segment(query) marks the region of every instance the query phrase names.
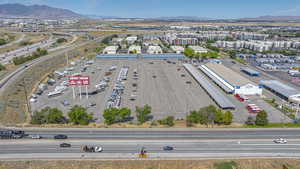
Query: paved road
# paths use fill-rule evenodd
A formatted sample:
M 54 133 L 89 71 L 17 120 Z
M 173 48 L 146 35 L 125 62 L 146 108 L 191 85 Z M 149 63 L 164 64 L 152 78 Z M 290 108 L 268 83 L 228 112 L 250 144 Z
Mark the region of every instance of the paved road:
M 225 129 L 221 130 L 217 129 L 208 130 L 184 129 L 25 129 L 25 132 L 30 135 L 38 134 L 46 138 L 53 138 L 53 136 L 59 134 L 63 134 L 67 135 L 71 139 L 132 139 L 149 139 L 153 140 L 162 139 L 166 139 L 173 140 L 171 139 L 192 140 L 214 140 L 243 139 L 264 139 L 273 140 L 274 138 L 283 137 L 289 139 L 300 139 L 300 130 L 296 129 Z
M 70 158 L 75 159 L 80 158 L 117 159 L 136 159 L 142 147 L 145 147 L 150 158 L 207 158 L 220 157 L 224 158 L 229 157 L 233 158 L 244 157 L 300 157 L 300 140 L 290 142 L 286 144 L 276 144 L 271 141 L 258 140 L 234 141 L 225 141 L 221 140 L 217 141 L 178 141 L 180 140 L 172 141 L 134 141 L 119 140 L 101 141 L 92 141 L 88 140 L 80 141 L 76 140 L 70 141 L 54 141 L 50 140 L 42 141 L 34 141 L 31 140 L 27 141 L 0 141 L 0 160 L 9 159 L 66 159 Z M 103 148 L 103 152 L 99 153 L 84 153 L 81 149 L 82 145 L 96 146 L 100 146 Z M 60 148 L 59 145 L 64 142 L 70 143 L 73 146 L 69 148 Z M 167 145 L 173 147 L 174 151 L 164 151 L 163 147 Z
M 5 48 L 13 45 L 19 43 L 24 40 L 24 39 L 26 35 L 23 33 L 22 33 L 20 38 L 14 41 L 4 45 L 0 46 L 0 48 Z
M 80 44 L 68 46 L 68 47 L 64 49 L 48 55 L 42 57 L 32 61 L 26 64 L 26 66 L 23 66 L 19 68 L 13 72 L 8 75 L 0 81 L 0 96 L 3 91 L 4 91 L 6 86 L 10 86 L 8 85 L 13 81 L 20 75 L 24 72 L 32 67 L 32 66 L 45 61 L 49 59 L 50 58 L 54 57 L 58 55 L 64 54 L 64 53 L 75 49 L 85 45 L 94 41 L 88 41 Z M 103 38 L 104 37 L 93 40 L 95 41 L 101 41 Z

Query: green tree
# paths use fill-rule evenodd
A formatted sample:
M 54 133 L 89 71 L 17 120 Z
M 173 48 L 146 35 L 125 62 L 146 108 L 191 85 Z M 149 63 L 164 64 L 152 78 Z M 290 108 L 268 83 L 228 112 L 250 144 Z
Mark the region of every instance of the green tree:
M 221 109 L 217 109 L 215 113 L 215 123 L 218 124 L 222 124 L 223 123 L 225 119 L 223 118 L 225 118 L 224 115 L 223 111 Z
M 232 112 L 228 111 L 227 110 L 224 114 L 223 124 L 224 123 L 226 125 L 230 125 L 231 124 L 233 119 L 233 116 Z
M 5 66 L 0 63 L 0 71 L 5 70 L 7 68 Z
M 268 125 L 268 116 L 267 112 L 263 110 L 264 111 L 262 111 L 257 114 L 255 124 L 259 126 L 264 126 Z
M 195 54 L 194 50 L 190 48 L 186 48 L 184 51 L 184 55 L 189 58 L 193 58 Z
M 236 57 L 237 53 L 237 52 L 233 50 L 229 50 L 231 51 L 228 51 L 228 53 L 230 57 L 230 58 L 235 59 L 236 59 L 237 55 Z
M 128 120 L 131 116 L 131 110 L 128 108 L 121 108 L 118 113 L 119 117 L 119 121 L 123 122 L 124 121 Z
M 67 39 L 63 38 L 60 38 L 56 40 L 56 43 L 62 43 L 67 42 Z
M 6 40 L 1 38 L 0 41 L 0 46 L 3 45 L 4 45 L 8 42 Z
M 43 112 L 44 108 L 43 110 L 35 112 L 32 117 L 31 120 L 31 124 L 39 124 L 37 125 L 45 124 L 46 122 L 46 115 L 44 110 Z
M 105 120 L 105 123 L 109 125 L 110 125 L 116 122 L 117 120 L 118 109 L 116 108 L 112 108 L 104 110 L 103 116 Z
M 86 108 L 81 107 L 83 106 L 75 105 L 68 113 L 69 119 L 70 117 L 70 122 L 71 122 L 76 125 L 88 125 L 93 119 L 93 114 L 88 114 Z
M 53 109 L 49 109 L 48 112 L 47 116 L 44 118 L 46 118 L 46 122 L 49 124 L 61 124 L 66 123 L 66 120 L 64 116 L 63 117 L 63 112 L 59 110 L 56 108 L 51 108 Z
M 295 34 L 296 37 L 300 37 L 300 33 L 299 32 Z
M 149 120 L 151 112 L 151 107 L 148 105 L 143 106 L 145 107 L 140 107 L 136 106 L 136 114 L 138 121 L 142 124 L 146 122 L 148 120 Z
M 171 126 L 169 127 L 174 126 L 174 116 L 168 116 L 168 117 L 162 120 L 158 120 L 159 124 L 164 125 Z

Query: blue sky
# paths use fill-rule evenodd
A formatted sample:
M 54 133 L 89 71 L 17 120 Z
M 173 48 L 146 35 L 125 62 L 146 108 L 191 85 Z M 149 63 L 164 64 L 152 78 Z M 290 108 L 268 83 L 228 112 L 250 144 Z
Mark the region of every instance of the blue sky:
M 194 16 L 216 18 L 232 18 L 253 17 L 265 15 L 283 15 L 300 16 L 300 0 L 0 0 L 0 3 L 11 3 L 34 4 L 43 4 L 61 8 L 69 9 L 82 14 L 91 14 L 108 16 L 131 17 L 149 17 L 172 16 Z

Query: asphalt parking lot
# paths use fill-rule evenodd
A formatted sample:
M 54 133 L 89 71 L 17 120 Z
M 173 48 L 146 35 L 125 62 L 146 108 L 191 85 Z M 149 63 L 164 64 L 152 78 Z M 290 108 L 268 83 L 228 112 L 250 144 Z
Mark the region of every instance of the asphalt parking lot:
M 103 120 L 102 114 L 107 106 L 107 101 L 110 97 L 117 79 L 117 77 L 122 67 L 128 66 L 129 68 L 127 80 L 123 82 L 124 88 L 125 86 L 124 92 L 121 96 L 121 103 L 120 107 L 127 107 L 131 108 L 133 117 L 134 115 L 135 106 L 142 106 L 146 104 L 151 105 L 154 119 L 162 119 L 168 116 L 173 116 L 177 119 L 181 119 L 186 117 L 187 112 L 207 106 L 211 104 L 216 104 L 212 100 L 206 93 L 186 71 L 182 66 L 181 62 L 176 59 L 169 59 L 171 63 L 161 59 L 108 59 L 96 59 L 94 64 L 90 65 L 85 72 L 81 73 L 82 76 L 90 76 L 91 84 L 88 88 L 88 92 L 91 93 L 96 90 L 95 86 L 105 77 L 105 73 L 113 66 L 117 67 L 110 76 L 111 80 L 108 84 L 108 87 L 103 91 L 93 95 L 89 95 L 88 100 L 84 94 L 80 100 L 79 93 L 79 88 L 75 86 L 76 99 L 73 99 L 72 87 L 70 87 L 61 95 L 52 98 L 48 98 L 48 93 L 54 90 L 54 88 L 64 81 L 68 81 L 68 77 L 64 77 L 60 79 L 55 78 L 56 84 L 48 87 L 48 88 L 42 95 L 38 97 L 37 102 L 30 105 L 33 111 L 39 110 L 45 107 L 56 107 L 66 113 L 73 105 L 80 105 L 88 108 L 88 112 L 93 112 L 95 117 L 99 122 Z M 80 72 L 80 65 L 76 65 L 71 73 L 76 73 Z M 70 105 L 63 105 L 63 101 L 67 101 Z M 137 78 L 134 78 L 134 72 L 137 71 Z M 82 93 L 85 93 L 85 87 L 82 87 Z M 91 103 L 96 103 L 92 107 Z

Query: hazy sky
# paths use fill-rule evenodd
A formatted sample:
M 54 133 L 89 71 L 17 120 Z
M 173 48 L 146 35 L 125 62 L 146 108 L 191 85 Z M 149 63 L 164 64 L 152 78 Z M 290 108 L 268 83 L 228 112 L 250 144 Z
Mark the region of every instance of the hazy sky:
M 252 17 L 266 15 L 283 15 L 300 16 L 300 0 L 0 0 L 0 3 L 12 3 L 35 4 L 43 4 L 61 8 L 69 9 L 82 14 L 91 14 L 108 16 L 131 17 L 148 17 L 171 16 L 194 16 L 216 18 L 231 18 Z

